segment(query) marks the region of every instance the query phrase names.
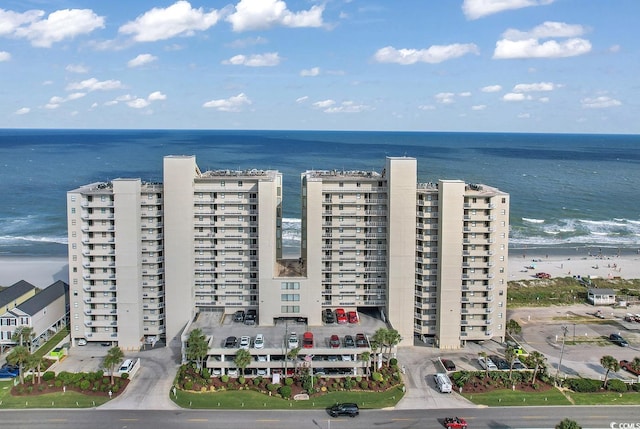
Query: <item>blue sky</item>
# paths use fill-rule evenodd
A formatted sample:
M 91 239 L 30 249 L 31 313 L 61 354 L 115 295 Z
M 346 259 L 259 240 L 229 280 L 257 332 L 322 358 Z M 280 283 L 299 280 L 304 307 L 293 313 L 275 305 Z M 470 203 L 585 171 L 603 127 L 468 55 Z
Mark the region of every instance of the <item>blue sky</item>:
M 228 0 L 132 1 L 76 0 L 2 0 L 0 10 L 0 128 L 137 128 L 453 131 L 604 133 L 640 133 L 640 56 L 638 24 L 640 0 Z

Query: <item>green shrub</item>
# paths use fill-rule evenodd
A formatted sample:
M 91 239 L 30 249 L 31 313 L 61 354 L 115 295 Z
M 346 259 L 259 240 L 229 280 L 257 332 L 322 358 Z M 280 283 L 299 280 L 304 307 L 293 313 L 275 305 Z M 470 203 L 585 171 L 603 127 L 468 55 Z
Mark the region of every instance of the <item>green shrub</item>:
M 399 361 L 395 358 L 391 358 L 389 361 L 390 366 L 395 367 L 397 366 L 398 362 Z
M 210 372 L 207 368 L 203 368 L 201 374 L 203 378 L 208 379 L 211 377 Z
M 276 391 L 280 386 L 277 384 L 269 383 L 267 386 L 267 390 L 269 390 L 271 392 Z
M 49 381 L 55 379 L 55 372 L 51 371 L 47 371 L 43 373 L 42 378 L 45 381 Z
M 581 378 L 573 378 L 565 380 L 565 386 L 576 392 L 586 393 L 599 391 L 602 386 L 602 382 L 598 380 L 589 379 Z
M 287 386 L 291 386 L 294 382 L 293 378 L 286 378 L 285 381 L 285 385 Z
M 253 384 L 256 386 L 258 386 L 262 381 L 262 380 L 259 376 L 258 378 L 254 378 L 253 380 Z
M 369 388 L 369 382 L 366 380 L 361 380 L 359 384 L 361 389 L 366 390 Z
M 122 373 L 121 375 L 121 379 L 124 380 L 128 379 L 129 375 L 129 374 L 125 372 L 126 373 Z
M 362 376 L 356 376 L 356 378 L 355 378 L 357 383 L 360 383 L 362 380 Z
M 184 383 L 184 389 L 187 390 L 192 390 L 193 386 L 193 381 L 189 380 Z
M 85 379 L 80 382 L 79 386 L 81 389 L 82 390 L 86 390 L 90 388 L 91 382 L 90 381 Z
M 379 372 L 373 372 L 372 377 L 373 380 L 377 382 L 382 381 L 383 379 L 383 375 Z
M 623 393 L 628 391 L 628 387 L 627 384 L 620 380 L 616 379 L 612 379 L 607 381 L 607 390 L 616 392 Z
M 57 379 L 56 381 L 55 379 L 54 386 L 58 388 L 59 388 L 63 386 L 63 384 L 62 380 Z
M 220 378 L 222 382 L 226 384 L 229 380 L 229 376 L 225 374 L 220 377 Z
M 246 380 L 244 376 L 240 376 L 238 379 L 238 382 L 242 385 L 244 385 L 246 382 Z
M 279 392 L 282 396 L 282 397 L 286 399 L 290 398 L 291 394 L 291 387 L 287 385 L 288 386 L 283 386 L 279 388 Z

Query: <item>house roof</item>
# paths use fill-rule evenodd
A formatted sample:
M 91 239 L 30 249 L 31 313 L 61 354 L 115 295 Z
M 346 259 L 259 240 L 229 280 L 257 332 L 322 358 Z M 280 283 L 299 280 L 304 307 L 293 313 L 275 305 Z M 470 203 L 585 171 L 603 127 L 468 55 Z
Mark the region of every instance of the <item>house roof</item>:
M 593 295 L 616 295 L 616 291 L 612 289 L 604 288 L 592 288 L 588 289 L 588 294 Z
M 58 280 L 21 304 L 17 308 L 32 316 L 62 296 L 66 295 L 69 287 L 68 284 L 60 280 Z
M 24 280 L 21 280 L 16 283 L 1 291 L 0 292 L 0 307 L 4 306 L 11 303 L 22 296 L 28 293 L 34 289 L 38 289 L 37 287 Z

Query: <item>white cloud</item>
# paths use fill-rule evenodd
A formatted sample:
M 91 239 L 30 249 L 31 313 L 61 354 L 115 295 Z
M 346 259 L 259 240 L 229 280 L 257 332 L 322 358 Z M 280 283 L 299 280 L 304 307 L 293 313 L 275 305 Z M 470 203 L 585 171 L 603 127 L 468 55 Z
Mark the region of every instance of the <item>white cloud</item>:
M 513 93 L 508 93 L 503 96 L 503 100 L 506 101 L 519 101 L 530 100 L 533 98 L 532 97 L 523 93 L 515 93 L 511 92 Z
M 159 58 L 150 54 L 141 54 L 129 61 L 128 60 L 127 66 L 131 68 L 138 67 L 155 61 Z
M 306 102 L 309 98 L 308 96 L 304 96 L 300 97 L 296 99 L 296 103 L 302 103 Z
M 436 99 L 438 103 L 445 104 L 451 104 L 455 102 L 454 98 L 456 94 L 449 92 L 441 92 L 443 93 L 439 93 L 434 96 Z
M 498 92 L 502 90 L 502 89 L 501 85 L 490 85 L 488 86 L 482 87 L 481 90 L 483 92 L 489 93 Z
M 45 108 L 50 109 L 56 109 L 62 104 L 66 102 L 82 98 L 87 94 L 83 92 L 77 92 L 68 95 L 67 97 L 54 96 L 50 98 L 49 102 L 45 106 Z
M 371 106 L 361 104 L 357 104 L 352 101 L 344 101 L 339 105 L 330 107 L 324 110 L 325 113 L 361 113 L 359 112 L 374 110 Z
M 232 42 L 227 46 L 232 48 L 239 49 L 243 49 L 247 47 L 265 44 L 268 42 L 266 38 L 260 36 L 256 36 L 258 37 L 239 39 Z
M 270 67 L 275 66 L 279 64 L 281 59 L 276 51 L 272 53 L 256 54 L 248 56 L 242 55 L 237 55 L 227 60 L 222 61 L 223 64 L 232 65 L 242 65 L 252 67 Z
M 395 63 L 403 65 L 408 65 L 420 62 L 434 64 L 460 57 L 467 54 L 479 54 L 478 47 L 474 44 L 456 44 L 447 45 L 434 45 L 426 49 L 399 49 L 389 46 L 380 49 L 374 54 L 374 58 L 377 62 L 384 63 Z
M 531 117 L 532 116 L 528 113 L 522 113 L 517 115 L 517 118 L 522 119 L 527 119 Z
M 21 25 L 14 29 L 13 33 L 16 37 L 25 38 L 31 41 L 31 44 L 36 47 L 50 47 L 54 43 L 83 34 L 87 34 L 99 28 L 104 28 L 104 17 L 99 16 L 89 9 L 66 9 L 53 12 L 45 19 L 40 19 L 45 13 L 41 11 L 30 11 L 25 14 L 33 13 L 28 18 L 24 18 L 21 24 L 29 24 L 25 26 Z
M 154 91 L 156 92 L 153 92 L 146 98 L 150 101 L 155 101 L 166 100 L 167 96 L 159 91 Z
M 22 13 L 15 12 L 8 10 L 0 9 L 0 35 L 11 35 L 20 27 L 25 24 L 28 24 L 39 20 L 43 16 L 45 12 L 41 10 L 32 10 Z
M 487 106 L 485 105 L 473 105 L 475 106 L 471 106 L 471 109 L 475 111 L 478 111 L 485 110 Z
M 147 107 L 150 103 L 148 100 L 141 98 L 136 98 L 134 99 L 126 102 L 126 104 L 130 107 L 134 108 L 139 109 Z
M 588 97 L 581 100 L 581 104 L 583 108 L 606 108 L 619 106 L 622 104 L 619 100 L 612 98 L 608 96 L 599 96 L 592 98 Z
M 549 97 L 540 97 L 538 100 L 539 102 L 546 103 L 550 101 Z
M 86 90 L 90 91 L 101 90 L 108 90 L 119 89 L 124 88 L 120 81 L 116 80 L 99 81 L 95 78 L 91 78 L 86 80 L 79 82 L 70 83 L 66 88 L 68 90 Z
M 202 107 L 209 108 L 214 108 L 219 111 L 232 112 L 237 112 L 241 111 L 242 107 L 248 105 L 252 104 L 251 100 L 243 93 L 236 95 L 226 99 L 222 99 L 212 100 L 204 103 Z
M 462 7 L 463 12 L 468 19 L 474 20 L 486 16 L 504 11 L 517 9 L 534 6 L 538 6 L 551 4 L 555 0 L 464 0 Z
M 612 53 L 616 53 L 620 52 L 621 48 L 621 46 L 617 44 L 616 44 L 609 47 L 608 51 Z
M 69 101 L 78 99 L 83 97 L 86 96 L 86 93 L 82 92 L 78 92 L 70 94 L 66 97 L 65 101 Z
M 431 105 L 420 105 L 419 104 L 418 109 L 423 110 L 435 110 L 436 108 L 435 106 Z
M 322 109 L 327 108 L 334 105 L 336 103 L 335 101 L 331 99 L 327 99 L 327 100 L 320 101 L 313 103 L 313 105 L 314 107 Z
M 320 73 L 320 68 L 318 67 L 314 67 L 310 69 L 305 69 L 301 70 L 300 75 L 300 76 L 305 77 L 314 77 L 319 75 Z
M 83 74 L 88 72 L 89 68 L 83 65 L 79 64 L 70 64 L 65 67 L 65 70 L 72 73 Z
M 8 52 L 4 51 L 0 51 L 0 62 L 9 61 L 11 58 L 11 54 Z
M 591 51 L 592 45 L 588 40 L 577 37 L 585 33 L 586 29 L 580 25 L 572 25 L 560 22 L 548 21 L 528 31 L 524 32 L 519 30 L 510 29 L 503 33 L 502 39 L 497 41 L 493 57 L 495 59 L 534 58 L 559 58 L 576 56 L 585 54 Z M 554 40 L 540 41 L 549 38 L 564 38 L 560 41 Z
M 535 27 L 529 31 L 525 32 L 514 29 L 509 29 L 503 33 L 502 38 L 514 41 L 531 39 L 560 38 L 571 38 L 580 36 L 586 33 L 586 28 L 581 25 L 573 24 L 569 24 L 561 22 L 546 21 L 542 24 Z
M 31 109 L 27 107 L 23 107 L 19 109 L 14 113 L 17 115 L 21 115 L 28 114 L 31 110 Z
M 263 30 L 274 26 L 297 27 L 321 27 L 323 24 L 322 16 L 324 9 L 324 5 L 314 5 L 309 10 L 297 12 L 288 11 L 287 4 L 281 0 L 240 0 L 235 7 L 235 12 L 231 14 L 227 17 L 227 21 L 231 23 L 234 31 L 239 32 L 250 30 Z
M 197 31 L 204 31 L 215 25 L 221 17 L 221 13 L 215 9 L 205 13 L 202 8 L 194 9 L 188 1 L 181 0 L 166 8 L 154 8 L 137 17 L 135 21 L 130 21 L 119 28 L 119 32 L 123 34 L 132 34 L 135 41 L 142 42 L 150 42 L 168 39 L 180 35 L 187 36 L 191 36 Z
M 518 84 L 514 86 L 512 92 L 518 93 L 525 92 L 542 92 L 551 91 L 562 86 L 549 82 L 540 82 L 538 83 L 522 84 Z
M 462 92 L 458 94 L 458 96 L 463 97 L 469 97 L 473 94 L 471 92 L 467 91 L 463 92 Z

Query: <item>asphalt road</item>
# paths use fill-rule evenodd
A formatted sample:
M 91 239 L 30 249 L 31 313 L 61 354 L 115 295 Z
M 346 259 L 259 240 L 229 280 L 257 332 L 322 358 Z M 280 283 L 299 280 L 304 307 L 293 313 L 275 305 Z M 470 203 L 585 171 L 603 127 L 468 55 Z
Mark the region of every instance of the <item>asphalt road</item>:
M 363 410 L 357 418 L 332 418 L 322 411 L 200 411 L 178 410 L 169 411 L 129 410 L 31 410 L 27 413 L 23 411 L 0 411 L 1 426 L 6 428 L 53 429 L 119 428 L 126 429 L 194 428 L 196 429 L 209 428 L 239 429 L 254 428 L 289 428 L 332 429 L 340 428 L 357 429 L 383 428 L 388 429 L 443 428 L 442 422 L 445 417 L 456 415 L 466 419 L 470 428 L 552 428 L 565 417 L 575 420 L 585 429 L 598 428 L 631 429 L 640 426 L 640 407 L 527 407 L 420 410 L 387 411 L 381 410 Z

